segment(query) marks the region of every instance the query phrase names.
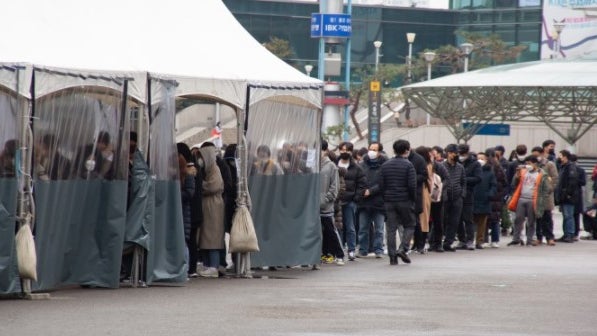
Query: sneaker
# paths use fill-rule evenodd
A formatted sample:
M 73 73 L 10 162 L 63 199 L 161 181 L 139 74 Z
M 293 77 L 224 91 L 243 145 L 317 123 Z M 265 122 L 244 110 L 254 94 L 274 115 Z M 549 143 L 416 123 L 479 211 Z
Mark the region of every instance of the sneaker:
M 213 267 L 209 267 L 199 272 L 199 276 L 207 278 L 218 278 L 219 274 L 218 269 Z
M 200 275 L 199 274 L 195 272 L 193 273 L 189 273 L 188 276 L 190 278 L 196 278 Z
M 319 264 L 315 264 L 312 266 L 312 270 L 320 270 L 321 268 Z
M 491 248 L 499 248 L 500 246 L 498 242 L 492 242 L 490 245 Z
M 366 253 L 359 252 L 356 256 L 356 258 L 364 258 L 368 256 L 368 254 Z
M 335 260 L 335 264 L 339 266 L 344 266 L 345 264 L 343 259 L 341 258 L 336 258 Z
M 443 250 L 449 252 L 456 252 L 456 249 L 451 246 L 452 245 L 445 245 L 443 246 Z
M 556 245 L 555 240 L 551 239 L 547 241 L 547 245 L 550 246 L 554 246 Z
M 348 257 L 350 261 L 354 261 L 355 259 L 355 252 L 353 251 L 351 251 L 348 253 Z
M 375 253 L 375 258 L 379 259 L 383 257 L 382 253 Z
M 329 255 L 322 257 L 322 262 L 326 264 L 330 264 L 334 262 L 335 258 L 333 256 Z
M 459 242 L 456 247 L 456 249 L 463 249 L 463 250 L 467 249 L 467 244 L 464 242 Z

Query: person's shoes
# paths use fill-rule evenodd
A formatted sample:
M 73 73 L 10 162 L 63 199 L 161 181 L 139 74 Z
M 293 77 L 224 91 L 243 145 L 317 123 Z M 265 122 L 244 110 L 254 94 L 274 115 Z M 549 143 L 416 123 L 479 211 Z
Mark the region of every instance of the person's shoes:
M 314 264 L 311 269 L 314 270 L 320 270 L 321 268 L 322 267 L 318 264 Z
M 366 253 L 359 252 L 356 256 L 356 258 L 364 258 L 368 256 L 368 254 Z
M 196 278 L 200 275 L 198 273 L 194 272 L 193 273 L 189 273 L 188 276 L 190 278 Z
M 483 245 L 479 244 L 478 243 L 475 247 L 475 249 L 484 249 Z
M 498 242 L 492 242 L 490 245 L 491 248 L 499 248 L 500 246 Z
M 405 263 L 410 264 L 411 262 L 411 261 L 408 255 L 403 251 L 399 251 L 398 253 L 397 251 L 397 256 Z
M 456 252 L 456 249 L 449 245 L 444 245 L 443 248 L 444 251 L 449 252 Z
M 563 236 L 555 240 L 558 242 L 564 242 L 564 241 L 566 238 L 566 236 Z
M 383 257 L 382 253 L 375 253 L 375 258 L 377 259 L 381 259 Z
M 466 249 L 470 251 L 474 251 L 475 249 L 475 245 L 474 247 L 473 243 L 469 243 L 467 244 L 466 245 Z
M 336 258 L 335 260 L 335 264 L 339 266 L 344 266 L 345 264 L 343 259 L 341 258 Z
M 569 236 L 565 237 L 564 237 L 562 241 L 562 242 L 567 243 L 573 243 L 574 241 L 575 240 L 571 237 L 567 237 Z
M 581 236 L 574 236 L 573 239 L 573 241 L 579 241 L 580 237 Z
M 326 255 L 322 257 L 322 263 L 329 264 L 333 263 L 335 260 L 336 259 L 332 256 L 330 255 Z
M 354 251 L 350 251 L 348 254 L 348 258 L 350 261 L 354 261 L 355 259 L 355 253 Z
M 390 265 L 398 265 L 398 259 L 397 255 L 390 255 L 389 257 L 390 261 Z
M 460 249 L 464 250 L 467 249 L 467 244 L 463 242 L 459 242 L 456 247 L 456 249 Z
M 415 251 L 419 254 L 426 254 L 427 250 L 424 248 L 419 248 Z
M 550 238 L 547 242 L 547 245 L 550 246 L 554 246 L 556 245 L 555 240 L 551 239 Z
M 199 271 L 199 276 L 207 278 L 217 278 L 219 277 L 219 273 L 217 269 L 214 267 L 208 267 L 203 270 Z
M 524 246 L 524 243 L 521 241 L 512 241 L 508 243 L 507 246 L 512 246 L 519 245 Z
M 539 245 L 539 241 L 537 240 L 532 240 L 529 242 L 527 242 L 527 245 L 533 246 L 537 246 Z
M 436 246 L 432 248 L 430 248 L 430 252 L 431 251 L 439 253 L 443 253 L 444 251 L 444 249 L 440 246 Z

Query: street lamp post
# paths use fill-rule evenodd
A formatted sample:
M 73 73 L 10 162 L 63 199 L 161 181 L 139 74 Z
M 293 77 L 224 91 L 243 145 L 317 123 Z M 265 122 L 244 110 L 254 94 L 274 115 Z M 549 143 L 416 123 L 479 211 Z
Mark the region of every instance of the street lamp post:
M 382 42 L 380 41 L 375 41 L 373 42 L 375 49 L 375 72 L 377 75 L 378 70 L 380 54 L 380 48 L 382 44 Z
M 408 44 L 409 44 L 408 56 L 407 65 L 407 77 L 408 83 L 411 83 L 412 81 L 412 46 L 414 42 L 416 35 L 416 33 L 407 33 L 406 35 Z
M 556 36 L 555 35 L 554 44 L 554 57 L 552 58 L 557 58 L 560 53 L 561 43 L 561 33 L 565 27 L 565 23 L 562 21 L 563 22 L 558 22 L 554 20 L 554 24 L 553 24 Z
M 460 45 L 460 47 L 465 56 L 464 61 L 464 72 L 468 72 L 468 68 L 469 56 L 473 49 L 473 45 L 470 43 L 464 43 Z
M 431 65 L 436 55 L 434 52 L 431 52 L 429 51 L 424 53 L 424 57 L 427 64 L 427 80 L 431 80 Z M 430 118 L 431 118 L 429 113 L 427 113 L 426 119 L 426 123 L 429 127 L 430 123 Z
M 309 76 L 310 77 L 312 69 L 313 69 L 313 66 L 310 64 L 308 64 L 304 66 L 304 68 L 306 72 L 307 76 Z

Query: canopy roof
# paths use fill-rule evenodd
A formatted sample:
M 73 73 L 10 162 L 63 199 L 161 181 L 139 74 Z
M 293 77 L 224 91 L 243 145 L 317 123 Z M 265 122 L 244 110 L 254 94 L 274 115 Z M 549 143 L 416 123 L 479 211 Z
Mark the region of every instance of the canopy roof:
M 107 0 L 97 1 L 57 0 L 49 2 L 42 0 L 22 0 L 3 3 L 3 18 L 0 22 L 3 37 L 0 41 L 0 62 L 24 62 L 59 68 L 130 72 L 135 71 L 149 71 L 153 76 L 174 79 L 179 82 L 177 96 L 196 95 L 214 98 L 238 107 L 244 107 L 247 85 L 265 87 L 275 91 L 268 95 L 296 96 L 320 108 L 321 94 L 314 94 L 307 88 L 319 88 L 323 83 L 290 66 L 268 51 L 245 30 L 220 0 L 178 0 L 167 5 L 162 2 L 141 0 Z
M 578 59 L 576 60 L 548 60 L 499 66 L 453 75 L 405 86 L 400 88 L 405 96 L 434 117 L 442 119 L 450 128 L 456 139 L 466 141 L 471 138 L 480 127 L 489 122 L 528 121 L 543 122 L 570 143 L 574 144 L 581 136 L 597 122 L 597 59 Z M 467 121 L 469 127 L 463 128 L 462 121 Z

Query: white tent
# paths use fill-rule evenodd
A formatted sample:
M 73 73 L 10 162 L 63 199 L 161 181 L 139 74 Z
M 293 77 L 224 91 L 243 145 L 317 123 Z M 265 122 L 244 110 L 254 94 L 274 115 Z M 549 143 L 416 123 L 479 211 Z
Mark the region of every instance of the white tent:
M 0 62 L 23 62 L 63 68 L 116 71 L 148 71 L 153 75 L 176 79 L 179 83 L 176 96 L 192 95 L 210 97 L 242 109 L 246 103 L 247 85 L 266 86 L 269 90 L 254 99 L 276 96 L 293 96 L 317 108 L 321 108 L 321 90 L 300 90 L 304 88 L 323 86 L 319 80 L 309 77 L 285 63 L 263 47 L 243 28 L 220 0 L 177 0 L 167 4 L 153 0 L 110 0 L 96 1 L 58 0 L 49 2 L 42 0 L 22 0 L 3 3 L 3 18 L 0 22 L 3 37 L 0 41 Z M 132 94 L 144 95 L 145 83 L 136 82 L 130 89 Z

